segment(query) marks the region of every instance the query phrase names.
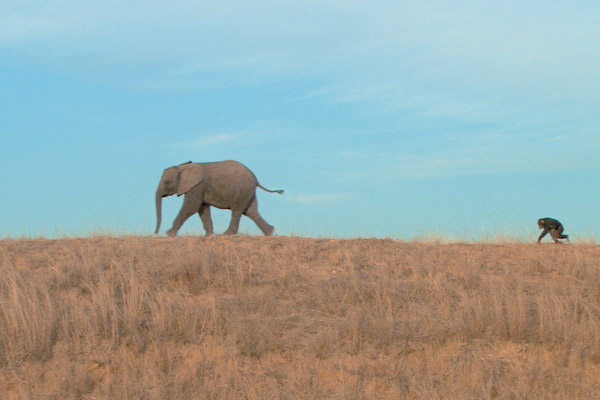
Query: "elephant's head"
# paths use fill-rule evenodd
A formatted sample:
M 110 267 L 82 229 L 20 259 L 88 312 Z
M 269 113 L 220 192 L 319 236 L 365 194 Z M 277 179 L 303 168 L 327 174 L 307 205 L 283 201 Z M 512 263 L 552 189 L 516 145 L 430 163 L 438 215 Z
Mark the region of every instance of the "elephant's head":
M 201 182 L 203 178 L 202 165 L 189 162 L 184 164 L 165 169 L 160 180 L 155 196 L 157 219 L 157 224 L 155 233 L 158 233 L 161 224 L 162 198 L 176 194 L 179 196 L 186 193 Z

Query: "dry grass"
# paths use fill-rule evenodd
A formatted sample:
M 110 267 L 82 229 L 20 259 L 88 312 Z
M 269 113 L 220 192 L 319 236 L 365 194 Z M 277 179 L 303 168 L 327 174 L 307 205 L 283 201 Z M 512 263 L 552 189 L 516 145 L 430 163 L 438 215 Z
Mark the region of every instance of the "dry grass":
M 593 245 L 477 244 L 404 243 L 387 240 L 338 240 L 273 237 L 107 238 L 40 240 L 0 240 L 0 397 L 4 399 L 290 399 L 434 399 L 467 398 L 475 399 L 600 398 L 600 246 Z

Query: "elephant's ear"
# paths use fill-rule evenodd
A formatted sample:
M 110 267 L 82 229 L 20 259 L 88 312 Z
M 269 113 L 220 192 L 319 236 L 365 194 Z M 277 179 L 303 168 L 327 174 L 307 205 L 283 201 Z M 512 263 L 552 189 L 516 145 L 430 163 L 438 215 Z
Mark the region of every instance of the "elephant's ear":
M 193 163 L 180 166 L 181 170 L 180 177 L 177 191 L 177 195 L 180 196 L 186 193 L 201 182 L 203 178 L 203 173 L 202 166 Z

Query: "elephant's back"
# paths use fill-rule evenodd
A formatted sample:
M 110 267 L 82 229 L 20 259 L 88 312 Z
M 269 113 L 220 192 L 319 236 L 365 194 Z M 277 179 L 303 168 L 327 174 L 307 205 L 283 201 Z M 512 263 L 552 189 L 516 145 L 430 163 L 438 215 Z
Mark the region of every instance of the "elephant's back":
M 210 170 L 212 175 L 218 179 L 225 179 L 232 183 L 240 186 L 244 186 L 248 185 L 254 187 L 256 186 L 258 182 L 256 176 L 243 164 L 234 160 L 223 161 L 210 163 L 206 163 L 206 167 Z

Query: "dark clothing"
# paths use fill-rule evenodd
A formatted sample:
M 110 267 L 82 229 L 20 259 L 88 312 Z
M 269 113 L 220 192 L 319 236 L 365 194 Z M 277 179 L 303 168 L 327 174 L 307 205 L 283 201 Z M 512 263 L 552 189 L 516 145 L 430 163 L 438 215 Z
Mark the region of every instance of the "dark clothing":
M 563 235 L 564 228 L 562 224 L 557 220 L 552 218 L 546 217 L 548 218 L 543 218 L 538 220 L 538 227 L 543 230 L 538 239 L 538 242 L 549 233 L 554 241 L 558 243 L 560 241 L 557 239 L 568 239 L 568 235 Z
M 552 229 L 558 229 L 558 227 L 562 227 L 562 226 L 561 222 L 557 220 L 552 218 L 547 217 L 539 220 L 538 219 L 538 223 L 541 223 L 542 227 L 549 230 Z

